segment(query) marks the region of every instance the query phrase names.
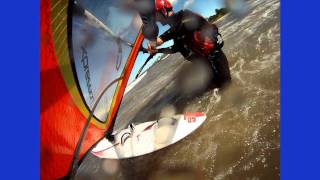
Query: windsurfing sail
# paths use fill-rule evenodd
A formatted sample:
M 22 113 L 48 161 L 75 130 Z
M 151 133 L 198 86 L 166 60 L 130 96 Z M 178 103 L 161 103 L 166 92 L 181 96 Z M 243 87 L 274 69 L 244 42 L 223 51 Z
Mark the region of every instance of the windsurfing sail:
M 78 160 L 101 138 L 114 119 L 120 103 L 143 38 L 140 32 L 141 24 L 139 16 L 133 12 L 124 10 L 119 6 L 118 1 L 98 1 L 80 0 L 76 2 L 53 0 L 41 2 L 41 61 L 40 65 L 41 91 L 41 179 L 57 179 L 67 175 L 73 160 L 78 164 Z
M 80 88 L 80 92 L 88 111 L 92 111 L 93 106 L 104 87 L 105 87 L 116 79 L 120 78 L 122 80 L 110 87 L 103 95 L 94 112 L 94 119 L 97 124 L 105 124 L 107 121 L 112 119 L 112 109 L 117 109 L 117 95 L 122 96 L 118 90 L 121 90 L 119 84 L 124 83 L 123 79 L 126 74 L 130 74 L 130 68 L 126 68 L 127 62 L 135 59 L 135 57 L 130 56 L 134 42 L 138 34 L 141 25 L 133 20 L 133 15 L 123 12 L 112 3 L 106 10 L 108 15 L 100 15 L 104 22 L 96 17 L 89 10 L 85 9 L 77 2 L 74 7 L 74 13 L 72 21 L 72 63 L 77 84 Z M 118 23 L 120 19 L 122 23 Z
M 107 129 L 115 118 L 117 112 L 132 68 L 131 62 L 135 60 L 136 55 L 132 56 L 132 48 L 136 51 L 140 45 L 129 43 L 139 34 L 132 27 L 132 19 L 126 14 L 120 13 L 118 8 L 111 6 L 108 15 L 112 14 L 122 19 L 125 26 L 119 25 L 118 19 L 112 18 L 107 18 L 106 23 L 110 24 L 109 27 L 102 22 L 87 10 L 75 3 L 74 14 L 72 22 L 72 52 L 73 68 L 75 69 L 78 85 L 81 88 L 82 96 L 89 110 L 90 114 L 86 121 L 85 125 L 82 131 L 75 150 L 71 172 L 73 176 L 78 166 L 78 161 L 81 148 L 89 123 L 93 117 L 101 124 L 106 124 Z M 125 62 L 129 60 L 129 65 Z M 91 61 L 88 60 L 91 55 Z M 95 70 L 90 70 L 90 67 Z

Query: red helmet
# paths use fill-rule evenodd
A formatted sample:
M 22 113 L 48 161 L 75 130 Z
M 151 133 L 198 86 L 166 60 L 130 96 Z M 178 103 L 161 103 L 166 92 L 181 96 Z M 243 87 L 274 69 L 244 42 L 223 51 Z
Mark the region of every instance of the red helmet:
M 171 4 L 168 0 L 155 0 L 156 11 L 159 12 L 160 12 L 165 15 L 170 11 L 172 11 L 173 8 Z

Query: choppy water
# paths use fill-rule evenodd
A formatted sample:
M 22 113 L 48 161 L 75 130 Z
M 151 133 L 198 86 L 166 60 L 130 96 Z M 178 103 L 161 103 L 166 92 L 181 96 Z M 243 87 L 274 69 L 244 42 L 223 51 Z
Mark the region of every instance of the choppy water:
M 222 91 L 215 89 L 210 90 L 199 96 L 188 100 L 183 100 L 175 89 L 175 75 L 185 62 L 179 55 L 173 55 L 151 67 L 146 75 L 124 98 L 116 125 L 116 130 L 125 127 L 130 121 L 141 122 L 157 118 L 161 110 L 169 105 L 179 112 L 192 111 L 203 111 L 207 113 L 208 119 L 197 131 L 180 142 L 162 150 L 140 157 L 120 161 L 112 160 L 101 160 L 90 155 L 83 163 L 78 174 L 78 179 L 160 179 L 169 179 L 168 176 L 184 179 L 212 179 L 216 180 L 225 179 L 280 179 L 280 56 L 280 48 L 279 39 L 280 35 L 279 10 L 280 0 L 258 0 L 256 1 L 248 1 L 248 12 L 242 17 L 236 18 L 228 15 L 218 22 L 218 26 L 225 41 L 224 51 L 229 61 L 232 77 L 232 84 Z

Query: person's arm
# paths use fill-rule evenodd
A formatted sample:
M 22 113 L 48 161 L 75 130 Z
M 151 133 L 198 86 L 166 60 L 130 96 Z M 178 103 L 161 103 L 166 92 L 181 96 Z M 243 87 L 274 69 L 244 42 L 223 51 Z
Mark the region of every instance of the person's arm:
M 135 7 L 138 11 L 141 19 L 143 23 L 142 32 L 142 33 L 147 40 L 155 42 L 158 35 L 159 31 L 158 27 L 156 23 L 155 8 L 155 1 L 153 0 L 135 0 Z
M 170 41 L 168 40 L 174 39 L 174 38 L 176 34 L 175 35 L 175 30 L 171 28 L 170 29 L 166 31 L 161 35 L 159 37 L 163 42 Z
M 171 39 L 173 39 L 174 34 L 172 30 L 170 29 L 168 30 L 159 37 L 158 36 L 154 42 L 154 46 L 150 43 L 152 42 L 150 40 L 148 44 L 147 45 L 148 47 L 147 48 L 150 54 L 153 54 L 158 52 L 158 50 L 154 47 L 158 46 L 162 45 L 165 42 Z
M 150 41 L 156 41 L 156 39 L 158 35 L 159 30 L 158 27 L 155 22 L 155 18 L 154 17 L 142 14 L 140 14 L 141 18 L 143 22 L 142 33 L 146 39 L 148 39 Z
M 189 10 L 184 10 L 182 11 L 181 12 L 182 16 L 181 23 L 182 21 L 181 27 L 187 31 L 192 32 L 199 30 L 205 25 L 209 23 L 200 15 Z

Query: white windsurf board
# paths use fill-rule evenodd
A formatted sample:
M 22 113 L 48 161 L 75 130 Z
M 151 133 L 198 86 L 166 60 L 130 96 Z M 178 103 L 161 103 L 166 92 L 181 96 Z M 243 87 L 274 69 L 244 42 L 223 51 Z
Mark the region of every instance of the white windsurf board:
M 128 127 L 127 129 L 122 130 L 115 135 L 115 141 L 111 142 L 106 139 L 101 140 L 92 151 L 92 154 L 100 158 L 117 159 L 121 159 L 134 157 L 144 155 L 158 150 L 173 144 L 182 139 L 197 129 L 206 119 L 206 115 L 202 112 L 196 112 L 192 113 L 187 113 L 164 118 L 156 121 L 150 121 L 146 122 L 136 125 L 132 128 Z

